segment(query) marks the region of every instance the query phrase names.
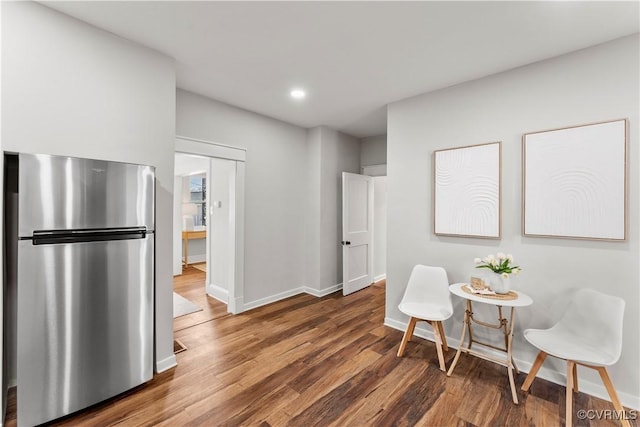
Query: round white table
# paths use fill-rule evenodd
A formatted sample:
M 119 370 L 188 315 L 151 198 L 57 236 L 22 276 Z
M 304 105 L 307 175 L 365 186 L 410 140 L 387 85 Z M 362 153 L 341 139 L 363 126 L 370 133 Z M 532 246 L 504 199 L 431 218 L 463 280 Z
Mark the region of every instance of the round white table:
M 518 404 L 513 371 L 519 372 L 513 360 L 512 353 L 512 345 L 515 317 L 515 308 L 532 305 L 533 301 L 529 296 L 517 290 L 517 297 L 513 299 L 500 299 L 464 292 L 463 287 L 468 283 L 456 283 L 449 286 L 451 293 L 466 300 L 466 307 L 459 346 L 454 359 L 446 375 L 451 376 L 460 356 L 461 351 L 498 364 L 507 367 L 513 402 Z M 490 328 L 502 330 L 505 341 L 505 348 L 482 342 L 473 338 L 472 323 Z M 474 318 L 472 307 L 472 301 L 496 306 L 498 310 L 498 324 L 493 324 L 484 322 Z M 474 343 L 506 353 L 506 359 L 500 359 L 471 348 Z M 503 316 L 502 307 L 511 307 L 509 320 Z M 468 331 L 468 345 L 464 348 L 464 338 Z

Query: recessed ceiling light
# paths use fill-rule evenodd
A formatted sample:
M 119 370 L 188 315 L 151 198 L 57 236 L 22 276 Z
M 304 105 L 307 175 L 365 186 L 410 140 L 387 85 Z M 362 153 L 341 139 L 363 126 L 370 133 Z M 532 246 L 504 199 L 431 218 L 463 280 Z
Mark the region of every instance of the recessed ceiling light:
M 306 94 L 307 93 L 303 90 L 299 89 L 295 89 L 290 92 L 290 96 L 295 99 L 301 99 L 305 98 Z

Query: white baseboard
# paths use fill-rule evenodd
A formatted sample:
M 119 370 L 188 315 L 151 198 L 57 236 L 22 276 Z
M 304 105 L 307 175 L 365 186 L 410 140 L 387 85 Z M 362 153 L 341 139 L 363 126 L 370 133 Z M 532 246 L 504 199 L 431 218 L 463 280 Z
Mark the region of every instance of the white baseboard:
M 176 366 L 177 366 L 177 360 L 175 354 L 170 355 L 172 356 L 166 358 L 162 360 L 156 361 L 156 373 L 161 373 L 170 369 Z
M 384 279 L 386 279 L 386 274 L 382 274 L 373 278 L 374 282 L 374 283 Z
M 229 313 L 236 314 L 243 313 L 241 312 L 245 311 L 244 305 L 244 301 L 243 297 L 236 297 L 234 298 L 230 298 L 228 303 L 227 304 L 227 310 Z
M 579 385 L 580 391 L 607 401 L 611 401 L 604 385 L 591 382 L 580 378 Z M 543 366 L 536 376 L 564 387 L 566 384 L 566 374 Z M 617 390 L 618 395 L 622 404 L 626 407 L 637 410 L 640 409 L 640 396 L 637 396 Z M 430 328 L 416 327 L 414 335 L 435 342 L 435 338 L 433 332 Z M 408 323 L 385 317 L 384 325 L 405 332 Z M 532 362 L 514 358 L 514 360 L 521 372 L 528 373 L 532 366 Z M 459 340 L 448 336 L 446 338 L 449 345 L 450 351 L 455 351 L 459 345 Z M 484 352 L 499 357 L 505 357 L 503 353 L 482 347 Z
M 297 295 L 304 292 L 304 288 L 300 287 L 287 291 L 267 297 L 251 302 L 243 304 L 243 311 L 251 310 L 252 309 L 269 304 Z
M 206 262 L 206 254 L 202 254 L 192 255 L 190 253 L 189 258 L 189 264 L 201 263 Z M 182 258 L 182 261 L 184 261 L 184 258 Z
M 249 310 L 285 299 L 299 294 L 306 293 L 316 297 L 322 297 L 342 289 L 342 283 L 319 290 L 306 286 L 304 286 L 280 293 L 238 306 L 242 308 L 241 312 Z
M 388 317 L 385 317 L 384 321 L 384 325 L 390 327 L 394 329 L 399 330 L 404 332 L 406 330 L 407 324 L 407 323 L 399 321 L 396 320 Z
M 302 288 L 304 292 L 316 297 L 323 297 L 332 293 L 340 290 L 344 287 L 342 283 L 336 285 L 325 288 L 321 290 L 319 290 L 309 287 L 306 286 Z
M 226 304 L 228 304 L 229 297 L 229 293 L 227 289 L 209 282 L 206 288 L 207 294 L 213 298 Z

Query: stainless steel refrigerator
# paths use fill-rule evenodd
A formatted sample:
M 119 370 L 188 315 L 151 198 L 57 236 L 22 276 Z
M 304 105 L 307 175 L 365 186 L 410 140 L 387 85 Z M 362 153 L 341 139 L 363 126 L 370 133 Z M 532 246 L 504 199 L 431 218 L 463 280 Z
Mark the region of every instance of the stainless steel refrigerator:
M 132 164 L 46 155 L 17 154 L 17 165 L 17 422 L 22 426 L 40 424 L 74 412 L 130 389 L 151 379 L 153 372 L 154 233 L 155 180 L 153 167 Z

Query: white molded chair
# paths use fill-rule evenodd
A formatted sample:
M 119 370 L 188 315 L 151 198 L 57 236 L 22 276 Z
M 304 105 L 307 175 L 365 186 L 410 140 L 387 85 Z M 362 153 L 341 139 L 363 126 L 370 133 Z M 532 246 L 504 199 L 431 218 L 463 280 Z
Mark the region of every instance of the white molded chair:
M 440 368 L 443 372 L 445 369 L 443 350 L 448 352 L 448 348 L 442 322 L 452 316 L 453 311 L 446 272 L 443 268 L 420 265 L 416 265 L 413 269 L 402 300 L 399 306 L 399 310 L 410 317 L 409 322 L 398 351 L 398 357 L 403 356 L 407 342 L 411 340 L 417 321 L 426 321 L 433 327 Z
M 576 293 L 563 316 L 554 326 L 547 330 L 530 329 L 524 330 L 524 336 L 529 342 L 540 350 L 521 390 L 527 391 L 548 354 L 567 361 L 566 414 L 566 426 L 572 426 L 572 392 L 578 392 L 577 365 L 581 365 L 598 371 L 615 408 L 619 414 L 624 414 L 622 406 L 605 367 L 615 364 L 621 356 L 623 320 L 625 301 L 621 298 L 607 295 L 591 289 L 580 289 Z M 622 424 L 629 426 L 629 421 L 622 419 Z

